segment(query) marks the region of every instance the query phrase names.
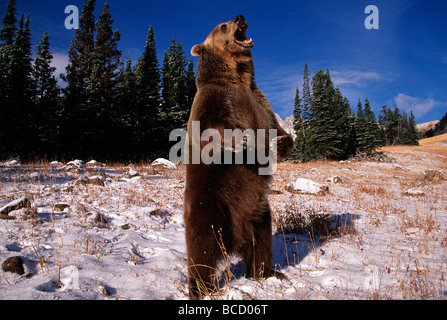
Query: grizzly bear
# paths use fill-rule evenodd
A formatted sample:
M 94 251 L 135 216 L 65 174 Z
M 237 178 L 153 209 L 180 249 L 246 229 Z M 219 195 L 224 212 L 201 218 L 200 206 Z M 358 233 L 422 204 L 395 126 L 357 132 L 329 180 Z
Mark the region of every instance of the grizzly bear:
M 200 134 L 209 129 L 217 131 L 223 138 L 228 129 L 252 130 L 257 133 L 259 129 L 266 131 L 265 140 L 249 143 L 245 137 L 241 148 L 237 149 L 236 142 L 232 141 L 230 153 L 246 152 L 254 147 L 259 152 L 266 152 L 270 142 L 269 129 L 276 129 L 277 159 L 285 159 L 289 154 L 293 145 L 293 139 L 279 124 L 271 107 L 263 92 L 258 89 L 254 80 L 254 68 L 252 58 L 253 41 L 246 37 L 247 24 L 243 15 L 238 15 L 234 20 L 218 25 L 201 45 L 194 46 L 191 51 L 192 55 L 199 58 L 196 81 L 198 90 L 192 108 L 188 125 L 187 150 L 189 147 L 189 158 L 186 165 L 186 181 L 184 197 L 184 218 L 186 238 L 189 294 L 191 299 L 200 299 L 216 290 L 216 271 L 218 263 L 227 255 L 237 254 L 242 258 L 246 268 L 246 276 L 256 279 L 282 275 L 273 271 L 272 234 L 272 223 L 268 197 L 271 175 L 259 174 L 259 170 L 265 163 L 247 161 L 235 164 L 222 162 L 208 163 L 192 161 L 194 144 L 202 150 L 212 141 L 193 141 L 193 124 L 200 124 Z M 212 153 L 221 153 L 223 158 L 228 151 L 222 138 L 221 150 L 212 149 Z M 268 146 L 264 149 L 256 147 L 264 143 Z

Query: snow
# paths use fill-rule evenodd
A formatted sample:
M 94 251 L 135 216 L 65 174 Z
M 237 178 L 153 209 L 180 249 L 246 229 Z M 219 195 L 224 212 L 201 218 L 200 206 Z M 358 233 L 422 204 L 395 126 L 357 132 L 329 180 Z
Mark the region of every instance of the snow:
M 362 162 L 354 163 L 315 163 L 310 166 L 280 163 L 272 185 L 274 192 L 269 195 L 273 218 L 273 248 L 275 268 L 286 275 L 290 281 L 283 281 L 273 278 L 257 281 L 245 277 L 245 269 L 238 257 L 230 257 L 218 269 L 220 290 L 209 299 L 445 299 L 447 260 L 447 196 L 445 192 L 447 181 L 439 181 L 415 187 L 418 174 L 427 169 L 446 169 L 447 155 L 435 155 L 428 162 L 425 152 L 392 153 L 401 169 L 397 169 L 395 164 Z M 0 299 L 25 299 L 42 300 L 65 299 L 176 299 L 187 299 L 187 275 L 183 217 L 184 167 L 169 164 L 169 168 L 140 165 L 132 167 L 104 166 L 89 168 L 81 160 L 69 163 L 78 170 L 66 170 L 67 165 L 53 163 L 32 165 L 1 163 L 0 208 L 26 196 L 31 203 L 31 208 L 15 210 L 8 214 L 15 220 L 0 220 L 0 264 L 9 257 L 20 256 L 24 262 L 25 275 L 0 271 Z M 296 212 L 327 214 L 331 223 L 338 223 L 331 234 L 316 234 L 316 228 L 308 232 L 286 233 L 280 228 L 278 216 L 292 210 Z M 330 184 L 331 192 L 321 196 L 287 191 L 287 185 L 300 189 L 305 187 L 312 188 L 337 175 L 344 182 Z M 73 183 L 78 180 L 93 178 L 103 181 L 104 185 Z

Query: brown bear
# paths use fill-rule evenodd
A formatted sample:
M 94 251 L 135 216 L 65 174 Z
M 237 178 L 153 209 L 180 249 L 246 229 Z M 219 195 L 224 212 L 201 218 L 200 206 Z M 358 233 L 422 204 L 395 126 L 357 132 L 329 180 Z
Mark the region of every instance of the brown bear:
M 235 153 L 239 152 L 246 153 L 253 147 L 259 152 L 266 152 L 270 142 L 269 129 L 277 129 L 277 158 L 284 159 L 289 155 L 293 145 L 293 139 L 279 124 L 271 107 L 263 92 L 258 89 L 254 80 L 254 69 L 251 50 L 253 46 L 252 40 L 246 37 L 247 24 L 243 15 L 238 15 L 234 20 L 218 25 L 201 45 L 193 46 L 191 54 L 199 58 L 196 82 L 198 90 L 192 108 L 188 126 L 186 180 L 184 199 L 184 219 L 186 236 L 189 295 L 193 299 L 200 299 L 216 290 L 216 267 L 225 255 L 237 254 L 241 256 L 246 267 L 246 275 L 257 279 L 278 275 L 273 271 L 272 234 L 271 212 L 268 201 L 269 185 L 272 176 L 260 174 L 259 169 L 266 163 L 248 162 L 246 156 L 243 163 L 227 163 L 217 161 L 211 164 L 193 161 L 194 145 L 203 151 L 211 142 L 194 139 L 193 124 L 200 124 L 200 134 L 209 129 L 213 129 L 224 137 L 227 130 L 239 129 L 243 131 L 250 129 L 257 133 L 260 128 L 267 133 L 263 136 L 256 136 L 257 142 L 248 143 L 245 135 L 242 147 L 238 149 L 233 137 L 230 152 Z M 228 151 L 222 137 L 221 149 L 211 148 L 212 157 L 223 155 Z M 267 145 L 264 149 L 259 147 L 263 142 Z

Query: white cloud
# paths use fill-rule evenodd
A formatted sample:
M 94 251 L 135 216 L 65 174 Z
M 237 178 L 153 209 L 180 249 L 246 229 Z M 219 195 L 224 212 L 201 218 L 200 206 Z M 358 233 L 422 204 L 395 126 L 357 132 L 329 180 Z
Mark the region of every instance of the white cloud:
M 397 106 L 400 110 L 403 110 L 408 112 L 413 111 L 413 113 L 416 117 L 420 117 L 428 113 L 434 109 L 443 106 L 447 106 L 447 102 L 440 102 L 435 100 L 431 98 L 423 98 L 413 97 L 406 95 L 400 92 L 395 98 L 394 96 L 394 101 Z
M 353 85 L 359 87 L 364 87 L 370 82 L 374 82 L 379 81 L 386 80 L 385 77 L 376 72 L 368 71 L 347 70 L 349 71 L 330 71 L 332 82 L 337 86 L 349 85 Z

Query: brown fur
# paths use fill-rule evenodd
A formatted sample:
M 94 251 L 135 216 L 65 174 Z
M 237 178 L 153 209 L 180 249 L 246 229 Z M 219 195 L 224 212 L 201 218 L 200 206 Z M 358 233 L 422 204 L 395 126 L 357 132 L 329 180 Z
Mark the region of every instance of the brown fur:
M 267 196 L 271 177 L 258 175 L 258 165 L 237 165 L 215 164 L 207 165 L 202 164 L 188 164 L 186 170 L 186 183 L 184 201 L 184 219 L 186 231 L 188 278 L 190 297 L 194 299 L 203 297 L 207 289 L 214 290 L 214 276 L 218 262 L 223 258 L 222 244 L 228 254 L 236 253 L 242 257 L 247 269 L 247 276 L 257 278 L 272 276 L 272 237 L 271 214 Z M 193 104 L 188 129 L 189 141 L 192 141 L 191 132 L 192 121 L 200 121 L 201 132 L 209 128 L 218 129 L 223 138 L 224 129 L 271 129 L 278 129 L 278 158 L 286 158 L 292 149 L 293 139 L 279 126 L 272 109 L 264 94 L 257 87 L 254 81 L 254 70 L 251 49 L 235 43 L 235 33 L 241 26 L 246 28 L 245 18 L 242 23 L 237 20 L 218 25 L 208 37 L 204 43 L 193 47 L 192 54 L 199 57 L 197 80 L 198 91 Z

